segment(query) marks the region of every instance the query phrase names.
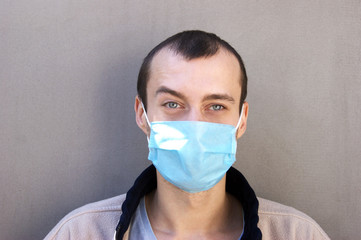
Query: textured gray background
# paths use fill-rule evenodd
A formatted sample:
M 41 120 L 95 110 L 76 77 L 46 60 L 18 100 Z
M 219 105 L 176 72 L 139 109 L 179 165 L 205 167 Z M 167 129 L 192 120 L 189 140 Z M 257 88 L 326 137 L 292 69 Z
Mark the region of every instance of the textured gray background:
M 259 196 L 293 206 L 313 217 L 333 239 L 358 239 L 360 235 L 361 213 L 361 66 L 361 4 L 359 0 L 333 1 L 326 0 L 314 1 L 136 1 L 55 0 L 13 1 L 0 0 L 0 211 L 0 239 L 41 239 L 69 211 L 84 204 L 123 193 L 129 188 L 137 175 L 148 165 L 146 139 L 135 123 L 133 110 L 137 73 L 143 58 L 150 49 L 166 37 L 184 29 L 199 29 L 214 32 L 232 44 L 244 58 L 249 76 L 249 119 L 247 132 L 239 142 L 237 168 L 244 173 Z

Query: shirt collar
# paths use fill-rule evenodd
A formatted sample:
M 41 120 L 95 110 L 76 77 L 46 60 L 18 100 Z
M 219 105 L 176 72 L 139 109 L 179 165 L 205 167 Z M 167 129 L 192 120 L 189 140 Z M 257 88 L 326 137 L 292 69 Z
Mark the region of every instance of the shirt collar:
M 244 212 L 244 217 L 245 223 L 243 235 L 241 239 L 244 240 L 246 239 L 259 240 L 262 238 L 261 230 L 256 226 L 259 220 L 258 213 L 258 208 L 259 204 L 255 193 L 243 175 L 239 171 L 232 167 L 228 171 L 226 177 L 226 191 L 234 196 L 241 202 Z M 122 213 L 119 221 L 117 225 L 114 239 L 118 240 L 122 239 L 129 226 L 132 217 L 142 197 L 154 190 L 157 186 L 156 179 L 156 170 L 152 164 L 139 175 L 134 184 L 126 194 L 126 198 L 122 205 Z

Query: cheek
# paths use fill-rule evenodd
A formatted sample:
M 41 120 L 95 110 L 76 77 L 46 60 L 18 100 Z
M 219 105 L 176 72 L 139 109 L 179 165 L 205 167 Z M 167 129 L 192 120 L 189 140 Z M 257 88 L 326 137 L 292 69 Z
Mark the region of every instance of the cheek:
M 233 111 L 231 115 L 232 116 L 229 116 L 227 120 L 228 121 L 227 125 L 228 124 L 235 126 L 237 125 L 240 120 L 240 112 L 238 108 L 237 110 Z

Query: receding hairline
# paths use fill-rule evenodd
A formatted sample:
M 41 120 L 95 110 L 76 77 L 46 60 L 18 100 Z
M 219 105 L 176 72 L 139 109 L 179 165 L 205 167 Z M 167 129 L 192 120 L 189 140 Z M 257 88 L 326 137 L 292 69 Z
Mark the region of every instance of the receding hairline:
M 220 44 L 218 44 L 217 51 L 216 51 L 212 54 L 210 54 L 193 58 L 194 57 L 188 57 L 183 54 L 182 51 L 177 50 L 177 46 L 170 44 L 164 46 L 155 53 L 149 63 L 148 68 L 148 74 L 147 83 L 151 79 L 154 60 L 157 59 L 158 56 L 163 53 L 168 53 L 180 58 L 181 59 L 187 62 L 188 62 L 199 59 L 207 59 L 223 53 L 227 55 L 232 57 L 237 66 L 239 75 L 239 83 L 242 88 L 242 83 L 244 80 L 245 76 L 238 59 L 236 55 L 228 49 Z

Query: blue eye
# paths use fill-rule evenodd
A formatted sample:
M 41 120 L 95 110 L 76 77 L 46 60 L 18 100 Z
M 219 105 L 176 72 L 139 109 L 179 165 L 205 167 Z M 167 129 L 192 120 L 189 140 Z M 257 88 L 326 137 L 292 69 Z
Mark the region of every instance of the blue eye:
M 225 108 L 221 105 L 213 105 L 212 104 L 211 109 L 215 111 L 219 111 Z
M 170 108 L 177 108 L 179 105 L 177 103 L 173 102 L 170 102 L 166 103 L 166 106 Z

